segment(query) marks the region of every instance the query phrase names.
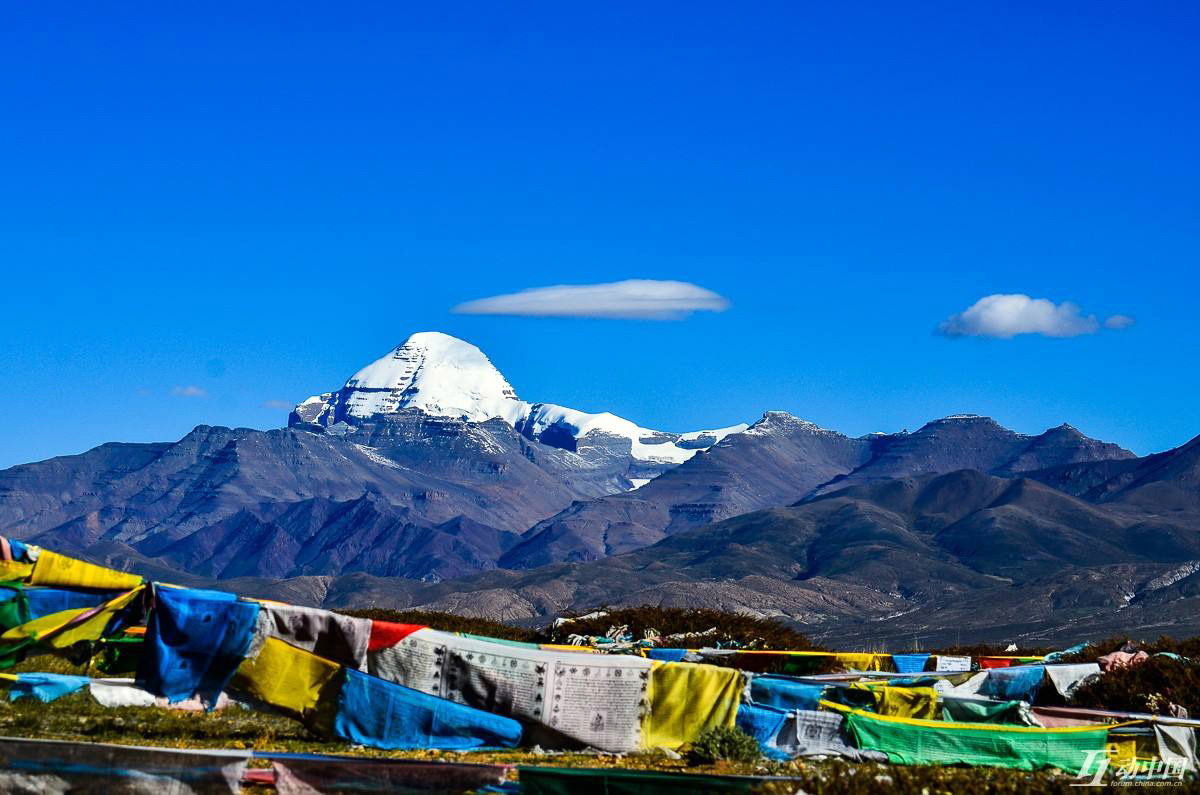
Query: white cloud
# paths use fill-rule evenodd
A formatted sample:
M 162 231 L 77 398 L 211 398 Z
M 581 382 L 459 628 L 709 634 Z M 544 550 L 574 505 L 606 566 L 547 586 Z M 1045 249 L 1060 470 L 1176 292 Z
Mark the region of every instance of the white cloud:
M 295 404 L 287 401 L 272 399 L 263 402 L 262 407 L 266 409 L 277 410 L 284 410 L 291 411 L 295 406 Z
M 195 398 L 203 398 L 208 396 L 207 390 L 195 385 L 187 385 L 185 386 L 176 386 L 171 390 L 171 394 L 178 397 Z
M 716 293 L 688 282 L 635 279 L 611 283 L 587 285 L 562 285 L 528 289 L 517 293 L 494 296 L 466 302 L 455 307 L 453 311 L 462 314 L 508 315 L 522 316 L 654 319 L 661 320 L 682 318 L 696 311 L 723 311 L 729 307 L 729 301 Z
M 1023 294 L 993 294 L 982 298 L 969 308 L 948 318 L 938 328 L 939 333 L 949 336 L 980 336 L 1008 338 L 1021 334 L 1039 334 L 1051 337 L 1070 337 L 1096 333 L 1102 326 L 1094 315 L 1084 315 L 1076 304 L 1069 302 L 1058 304 L 1043 298 L 1035 299 Z M 1125 328 L 1132 323 L 1132 319 L 1118 314 L 1105 321 L 1105 326 L 1116 329 Z

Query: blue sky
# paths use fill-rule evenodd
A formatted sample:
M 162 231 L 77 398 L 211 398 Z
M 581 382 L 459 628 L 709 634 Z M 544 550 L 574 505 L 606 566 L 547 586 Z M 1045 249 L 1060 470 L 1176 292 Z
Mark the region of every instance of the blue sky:
M 83 450 L 107 440 L 174 440 L 198 423 L 279 427 L 287 414 L 273 405 L 329 389 L 416 330 L 442 330 L 480 345 L 525 398 L 613 412 L 667 431 L 726 425 L 778 408 L 852 434 L 916 428 L 928 419 L 956 412 L 985 413 L 1022 432 L 1066 422 L 1144 454 L 1177 445 L 1199 433 L 1196 306 L 1200 228 L 1199 10 L 1191 3 L 858 4 L 804 9 L 793 3 L 596 6 L 460 4 L 453 11 L 386 3 L 337 7 L 299 2 L 285 6 L 30 3 L 8 9 L 0 34 L 0 130 L 4 172 L 0 203 L 0 381 L 7 407 L 0 466 Z M 636 279 L 688 280 L 728 298 L 730 308 L 671 321 L 452 315 L 457 303 L 532 287 Z M 934 332 L 948 317 L 997 292 L 1078 303 L 1085 314 L 1134 316 L 1133 328 L 1068 337 L 945 337 Z

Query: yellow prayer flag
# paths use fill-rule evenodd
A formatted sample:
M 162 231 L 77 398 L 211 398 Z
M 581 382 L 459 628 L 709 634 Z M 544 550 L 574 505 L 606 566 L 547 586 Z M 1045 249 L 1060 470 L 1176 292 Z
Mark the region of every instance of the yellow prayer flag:
M 1111 738 L 1106 745 L 1106 753 L 1109 758 L 1111 764 L 1120 767 L 1124 767 L 1136 759 L 1136 740 L 1132 737 L 1125 737 L 1113 740 Z
M 34 565 L 30 585 L 57 586 L 113 590 L 126 590 L 137 587 L 144 581 L 142 577 L 89 563 L 43 549 Z
M 933 720 L 940 716 L 937 709 L 938 694 L 932 687 L 890 687 L 884 686 L 875 691 L 878 714 L 900 717 Z
M 86 607 L 66 610 L 46 615 L 9 629 L 0 636 L 0 641 L 20 641 L 42 637 L 68 624 L 82 615 L 94 609 Z
M 0 561 L 0 582 L 26 581 L 32 573 L 33 568 L 33 564 L 17 561 Z
M 648 694 L 650 710 L 643 720 L 642 744 L 647 749 L 661 747 L 675 749 L 690 741 L 706 730 L 719 727 L 730 728 L 734 726 L 743 684 L 741 671 L 734 669 L 702 664 L 655 662 L 652 669 Z
M 1106 752 L 1112 767 L 1117 768 L 1122 767 L 1127 768 L 1141 760 L 1154 760 L 1159 758 L 1159 749 L 1157 741 L 1153 735 L 1148 736 L 1142 735 L 1132 736 L 1110 733 L 1106 745 Z
M 88 640 L 93 641 L 103 637 L 106 628 L 116 613 L 132 604 L 136 599 L 141 598 L 144 586 L 139 586 L 128 592 L 109 601 L 94 615 L 81 620 L 64 629 L 43 642 L 54 648 L 67 648 L 80 641 Z
M 838 652 L 834 654 L 838 664 L 849 670 L 864 671 L 884 671 L 886 666 L 890 666 L 891 655 L 887 654 Z
M 98 607 L 76 608 L 47 615 L 12 628 L 0 635 L 0 641 L 19 641 L 32 639 L 52 648 L 59 649 L 67 648 L 80 641 L 97 640 L 103 636 L 104 631 L 116 613 L 132 604 L 142 594 L 143 588 L 139 587 L 118 596 Z
M 334 680 L 341 669 L 340 665 L 308 652 L 291 646 L 279 638 L 267 637 L 257 655 L 242 662 L 231 682 L 231 689 L 245 692 L 257 700 L 270 705 L 298 719 L 307 720 L 313 716 L 325 690 Z

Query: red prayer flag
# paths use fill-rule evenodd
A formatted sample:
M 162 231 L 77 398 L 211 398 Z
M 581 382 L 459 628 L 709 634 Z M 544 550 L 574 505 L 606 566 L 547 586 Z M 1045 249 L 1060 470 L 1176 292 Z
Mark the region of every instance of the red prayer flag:
M 409 635 L 418 630 L 424 628 L 424 625 L 399 623 L 376 620 L 372 620 L 367 652 L 374 652 L 395 645 Z

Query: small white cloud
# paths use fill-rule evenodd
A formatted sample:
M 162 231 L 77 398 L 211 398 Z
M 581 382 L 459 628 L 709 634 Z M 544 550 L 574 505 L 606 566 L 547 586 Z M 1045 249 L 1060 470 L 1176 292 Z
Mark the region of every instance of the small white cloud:
M 1129 328 L 1135 324 L 1135 319 L 1127 315 L 1117 314 L 1109 317 L 1104 321 L 1104 326 L 1109 329 L 1118 330 Z
M 195 385 L 186 385 L 172 387 L 171 394 L 178 397 L 193 398 L 203 398 L 208 396 L 207 390 Z
M 635 279 L 611 283 L 587 285 L 562 285 L 528 289 L 517 293 L 494 296 L 471 301 L 456 306 L 452 311 L 462 314 L 559 317 L 619 318 L 664 320 L 681 318 L 697 311 L 722 312 L 730 306 L 729 301 L 718 294 L 689 282 Z
M 1102 327 L 1095 316 L 1082 314 L 1080 307 L 1070 301 L 1059 304 L 1044 298 L 1035 299 L 1023 294 L 994 294 L 982 298 L 966 310 L 951 316 L 939 326 L 938 332 L 947 336 L 983 336 L 1007 339 L 1020 334 L 1038 334 L 1050 337 L 1070 337 L 1095 333 Z M 1133 320 L 1117 314 L 1104 323 L 1107 328 L 1126 328 Z M 1119 317 L 1115 324 L 1110 322 Z
M 284 400 L 273 400 L 266 400 L 261 404 L 263 408 L 273 410 L 284 410 L 291 411 L 295 406 L 295 404 Z

